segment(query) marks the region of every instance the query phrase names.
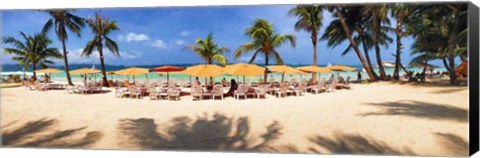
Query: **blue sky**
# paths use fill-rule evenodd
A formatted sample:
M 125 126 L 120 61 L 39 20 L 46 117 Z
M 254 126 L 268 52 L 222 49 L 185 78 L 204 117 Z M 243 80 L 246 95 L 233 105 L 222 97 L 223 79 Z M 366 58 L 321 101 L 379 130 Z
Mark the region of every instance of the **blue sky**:
M 279 52 L 287 64 L 311 64 L 313 48 L 308 33 L 303 31 L 295 32 L 293 26 L 297 18 L 286 15 L 288 11 L 293 5 L 268 5 L 266 6 L 239 6 L 205 7 L 172 7 L 150 8 L 121 8 L 99 9 L 80 9 L 75 12 L 76 15 L 87 18 L 94 15 L 98 11 L 102 10 L 102 13 L 117 21 L 121 30 L 113 32 L 110 37 L 118 42 L 120 49 L 121 58 L 117 57 L 108 52 L 105 60 L 106 64 L 117 65 L 154 65 L 196 63 L 205 63 L 202 59 L 192 52 L 183 47 L 194 44 L 195 39 L 206 37 L 208 33 L 212 32 L 217 43 L 221 46 L 230 47 L 230 53 L 225 54 L 229 63 L 248 62 L 252 53 L 238 59 L 233 59 L 233 52 L 242 44 L 250 41 L 244 34 L 245 29 L 250 26 L 255 19 L 263 18 L 272 23 L 278 32 L 282 34 L 294 34 L 297 39 L 297 47 L 293 48 L 287 44 L 279 48 Z M 29 10 L 14 10 L 12 11 L 2 11 L 2 36 L 10 36 L 19 37 L 19 31 L 31 34 L 38 33 L 49 18 L 45 13 Z M 354 51 L 342 57 L 341 52 L 346 48 L 348 41 L 334 48 L 328 48 L 325 41 L 320 41 L 317 47 L 318 53 L 318 63 L 323 65 L 329 63 L 336 64 L 361 65 Z M 67 44 L 69 63 L 76 63 L 99 64 L 97 54 L 88 57 L 81 56 L 80 53 L 85 46 L 86 42 L 92 38 L 92 34 L 89 28 L 85 27 L 82 31 L 81 39 L 70 33 Z M 404 47 L 402 57 L 402 63 L 406 64 L 413 58 L 409 55 L 412 38 L 403 38 Z M 381 48 L 383 61 L 394 61 L 395 44 L 393 42 L 388 49 L 384 47 Z M 320 36 L 324 31 L 325 27 L 329 24 L 332 18 L 330 13 L 324 12 L 324 25 L 321 29 Z M 2 52 L 1 63 L 16 63 L 11 60 L 11 55 L 6 55 Z M 53 46 L 61 49 L 61 45 L 53 31 L 49 35 L 54 41 Z M 256 63 L 264 63 L 263 57 L 257 59 Z M 57 64 L 63 65 L 63 61 L 57 59 Z M 374 51 L 370 50 L 371 56 L 374 57 Z M 392 19 L 392 25 L 396 22 Z M 390 37 L 394 38 L 393 32 Z

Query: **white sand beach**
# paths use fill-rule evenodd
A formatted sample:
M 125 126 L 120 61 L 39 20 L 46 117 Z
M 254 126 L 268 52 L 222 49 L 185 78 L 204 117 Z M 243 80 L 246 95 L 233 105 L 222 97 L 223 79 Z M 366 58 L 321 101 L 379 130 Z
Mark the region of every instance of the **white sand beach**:
M 468 87 L 456 87 L 425 84 L 380 82 L 368 84 L 354 84 L 352 90 L 338 90 L 332 93 L 310 94 L 280 98 L 268 95 L 266 99 L 254 99 L 238 100 L 228 97 L 223 100 L 212 100 L 192 101 L 191 96 L 182 96 L 180 101 L 150 100 L 147 96 L 141 99 L 115 98 L 113 89 L 107 93 L 82 95 L 76 94 L 66 94 L 64 90 L 30 91 L 22 87 L 1 89 L 1 129 L 4 144 L 10 146 L 31 146 L 36 147 L 110 149 L 176 150 L 239 151 L 321 153 L 384 154 L 448 156 L 466 156 L 468 151 Z

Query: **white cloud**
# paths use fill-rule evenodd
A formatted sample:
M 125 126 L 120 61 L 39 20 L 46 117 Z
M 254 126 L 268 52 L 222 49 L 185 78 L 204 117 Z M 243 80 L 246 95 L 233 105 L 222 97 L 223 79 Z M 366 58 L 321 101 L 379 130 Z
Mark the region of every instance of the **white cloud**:
M 151 46 L 159 49 L 168 49 L 168 45 L 162 40 L 159 39 L 154 41 L 151 43 Z
M 76 64 L 88 64 L 99 63 L 99 56 L 98 51 L 94 51 L 90 56 L 82 56 L 81 54 L 83 50 L 83 49 L 79 48 L 81 49 L 70 50 L 67 56 L 68 56 L 69 63 Z M 135 51 L 129 51 L 127 52 L 123 51 L 119 51 L 120 57 L 116 56 L 109 50 L 105 48 L 103 52 L 105 61 L 107 63 L 115 63 L 115 62 L 127 59 L 127 60 L 138 59 L 142 57 L 142 53 Z M 58 65 L 63 63 L 63 58 L 62 59 L 58 59 L 55 61 Z
M 118 38 L 119 41 L 134 42 L 146 41 L 150 39 L 147 35 L 143 34 L 139 34 L 133 33 L 132 32 L 125 35 L 120 35 Z
M 180 34 L 183 36 L 189 36 L 190 34 L 190 32 L 185 30 L 183 30 Z
M 181 39 L 177 40 L 175 40 L 175 44 L 180 45 L 184 45 L 185 43 L 185 41 Z

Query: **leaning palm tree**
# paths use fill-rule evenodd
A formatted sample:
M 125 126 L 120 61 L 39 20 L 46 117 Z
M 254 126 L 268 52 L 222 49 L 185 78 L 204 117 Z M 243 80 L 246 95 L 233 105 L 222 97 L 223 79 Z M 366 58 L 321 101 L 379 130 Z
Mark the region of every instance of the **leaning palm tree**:
M 48 11 L 44 11 L 52 17 L 48 20 L 44 26 L 42 31 L 45 35 L 54 25 L 54 29 L 57 36 L 60 41 L 61 41 L 63 49 L 63 55 L 67 80 L 69 85 L 73 85 L 70 75 L 68 62 L 66 42 L 68 39 L 67 29 L 74 33 L 79 37 L 81 36 L 80 31 L 81 33 L 81 29 L 85 24 L 84 19 L 75 15 L 74 16 L 71 12 L 74 10 L 46 10 Z
M 280 55 L 277 51 L 276 48 L 280 47 L 283 43 L 289 42 L 293 48 L 296 46 L 296 41 L 295 36 L 290 34 L 282 35 L 278 33 L 273 29 L 273 26 L 274 25 L 263 19 L 258 19 L 254 21 L 253 26 L 247 28 L 244 35 L 254 40 L 250 43 L 242 45 L 236 50 L 234 54 L 234 58 L 238 58 L 248 52 L 255 51 L 249 62 L 250 63 L 254 62 L 259 54 L 263 54 L 265 58 L 265 66 L 269 65 L 270 56 L 271 58 L 272 56 L 278 65 L 284 64 L 283 60 Z M 267 75 L 269 71 L 265 70 L 264 81 L 267 81 Z
M 372 67 L 368 64 L 361 52 L 358 45 L 358 40 L 355 40 L 352 33 L 352 29 L 353 27 L 347 23 L 347 19 L 345 17 L 345 11 L 347 7 L 345 7 L 341 5 L 336 5 L 328 8 L 329 12 L 331 12 L 334 14 L 338 21 L 343 31 L 343 34 L 348 41 L 350 42 L 350 46 L 349 47 L 353 48 L 357 55 L 357 56 L 362 64 L 362 65 L 366 71 L 371 81 L 376 81 L 377 79 L 374 74 Z M 333 40 L 342 41 L 345 39 L 341 38 L 343 39 L 331 39 Z
M 103 85 L 108 87 L 107 76 L 105 70 L 103 48 L 104 44 L 115 56 L 120 56 L 118 47 L 117 43 L 107 36 L 113 31 L 120 30 L 115 21 L 110 21 L 108 17 L 102 17 L 101 13 L 97 13 L 94 18 L 89 18 L 87 21 L 88 26 L 91 28 L 94 35 L 93 39 L 87 43 L 81 55 L 85 55 L 89 56 L 93 53 L 95 49 L 98 51 L 100 60 L 102 75 Z
M 36 72 L 37 67 L 45 68 L 48 67 L 47 64 L 55 64 L 50 58 L 60 58 L 63 56 L 59 52 L 57 48 L 50 47 L 49 45 L 52 44 L 52 40 L 48 38 L 45 34 L 36 34 L 33 36 L 28 36 L 22 32 L 20 33 L 24 41 L 11 37 L 7 37 L 2 41 L 6 44 L 11 44 L 14 46 L 11 48 L 5 48 L 5 52 L 9 54 L 13 54 L 15 55 L 12 59 L 18 62 L 19 65 L 24 66 L 25 70 L 29 70 L 30 66 L 33 68 L 33 76 L 36 80 Z
M 224 53 L 229 51 L 229 47 L 221 47 L 216 43 L 213 40 L 213 34 L 209 33 L 206 38 L 207 39 L 196 39 L 195 44 L 197 45 L 187 46 L 186 48 L 191 50 L 194 52 L 207 62 L 207 64 L 212 64 L 216 62 L 222 65 L 227 65 L 228 63 L 227 59 L 225 58 Z M 210 81 L 212 81 L 212 78 L 210 78 Z
M 317 47 L 318 33 L 321 27 L 322 27 L 323 13 L 323 7 L 318 5 L 298 5 L 290 10 L 288 14 L 292 16 L 297 16 L 298 20 L 295 24 L 295 29 L 296 31 L 303 30 L 308 32 L 312 35 L 310 36 L 313 46 L 313 65 L 317 65 Z M 312 82 L 316 84 L 316 73 L 312 73 Z

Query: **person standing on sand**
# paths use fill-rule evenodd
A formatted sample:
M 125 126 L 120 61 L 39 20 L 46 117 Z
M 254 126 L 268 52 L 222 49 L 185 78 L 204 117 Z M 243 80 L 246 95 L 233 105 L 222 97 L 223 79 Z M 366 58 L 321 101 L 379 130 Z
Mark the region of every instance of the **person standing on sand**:
M 357 81 L 361 81 L 362 79 L 362 77 L 360 72 L 358 72 L 357 75 Z

